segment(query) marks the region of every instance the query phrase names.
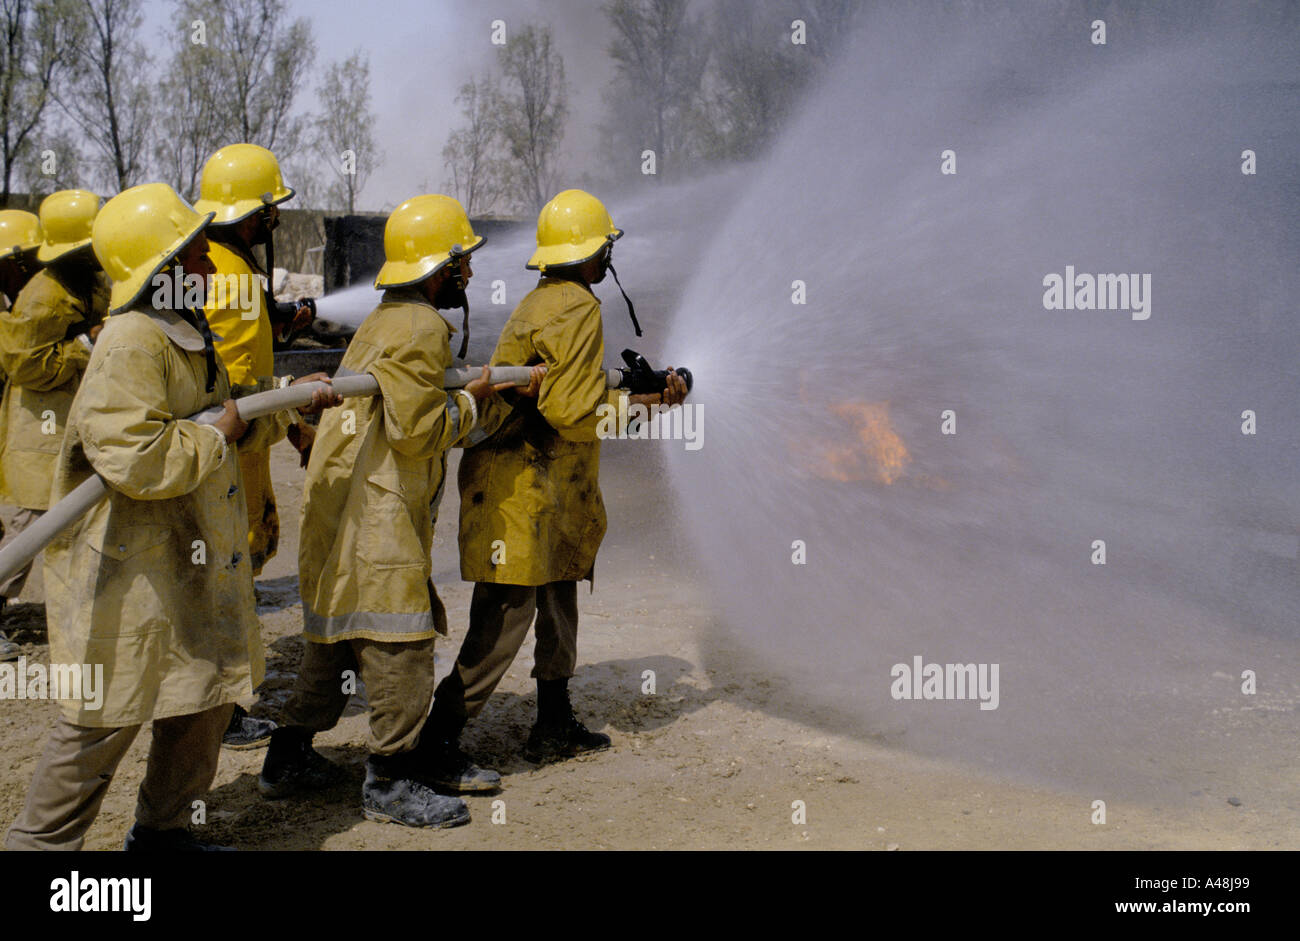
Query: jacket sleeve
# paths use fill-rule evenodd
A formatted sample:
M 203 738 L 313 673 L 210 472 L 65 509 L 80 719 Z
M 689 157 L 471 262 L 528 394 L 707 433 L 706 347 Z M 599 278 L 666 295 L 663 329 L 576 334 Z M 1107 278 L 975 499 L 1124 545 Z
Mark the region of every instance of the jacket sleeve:
M 75 338 L 65 339 L 69 327 L 83 319 L 81 311 L 69 301 L 59 300 L 44 296 L 33 297 L 24 292 L 14 310 L 0 316 L 0 365 L 14 384 L 40 392 L 56 389 L 74 379 L 84 371 L 89 361 L 89 350 Z
M 116 346 L 96 356 L 80 388 L 69 423 L 76 426 L 89 463 L 112 488 L 136 500 L 172 499 L 191 492 L 223 461 L 223 447 L 212 429 L 173 415 L 166 400 L 166 382 L 159 357 L 137 346 Z
M 534 345 L 548 368 L 538 396 L 538 410 L 562 438 L 573 441 L 597 441 L 596 431 L 604 412 L 602 404 L 617 409 L 618 394 L 607 389 L 606 375 L 602 367 L 604 348 L 599 304 L 592 298 L 576 297 L 566 310 L 543 326 L 534 336 Z
M 454 445 L 473 429 L 476 419 L 476 410 L 471 395 L 462 391 L 448 392 L 443 389 L 446 364 L 451 362 L 448 335 L 434 331 L 412 331 L 409 339 L 365 368 L 379 382 L 384 418 L 384 431 L 389 444 L 394 450 L 406 456 L 421 459 L 433 458 Z
M 472 447 L 494 434 L 512 413 L 514 405 L 504 396 L 499 394 L 491 396 L 477 404 L 478 419 L 471 431 L 456 442 L 458 447 Z

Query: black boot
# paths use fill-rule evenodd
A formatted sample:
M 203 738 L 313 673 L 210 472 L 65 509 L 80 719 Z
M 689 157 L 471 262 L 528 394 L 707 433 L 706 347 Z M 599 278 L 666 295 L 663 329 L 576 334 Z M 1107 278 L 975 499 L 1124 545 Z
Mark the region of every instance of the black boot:
M 453 793 L 478 793 L 498 790 L 502 782 L 499 772 L 477 766 L 459 746 L 459 737 L 466 720 L 440 712 L 435 700 L 435 705 L 422 730 L 419 744 L 415 752 L 420 780 L 436 789 Z
M 4 632 L 0 629 L 0 662 L 17 661 L 21 655 L 21 646 L 10 640 Z M 5 596 L 0 596 L 0 620 L 2 620 L 8 600 Z
M 367 762 L 365 782 L 363 786 L 363 813 L 367 819 L 421 828 L 448 828 L 470 823 L 470 813 L 464 802 L 457 798 L 439 795 L 426 785 L 419 782 L 412 766 L 412 755 L 392 756 L 371 755 Z
M 23 649 L 16 643 L 10 640 L 4 632 L 0 630 L 0 662 L 9 662 L 19 660 Z
M 305 729 L 294 727 L 275 728 L 269 738 L 269 747 L 258 782 L 259 789 L 263 795 L 271 799 L 280 799 L 301 791 L 315 791 L 325 789 L 343 778 L 343 770 L 316 752 L 312 746 L 312 733 Z
M 567 679 L 538 681 L 538 719 L 532 729 L 524 750 L 524 757 L 531 762 L 540 763 L 562 759 L 608 748 L 612 744 L 609 736 L 591 731 L 574 715 L 568 693 Z
M 132 826 L 125 839 L 123 847 L 124 851 L 133 852 L 233 852 L 233 848 L 199 841 L 185 828 L 159 830 L 143 827 L 137 823 Z
M 271 734 L 277 727 L 276 723 L 270 720 L 252 716 L 240 706 L 236 705 L 229 726 L 223 736 L 222 747 L 238 750 L 252 749 L 265 746 L 270 742 Z

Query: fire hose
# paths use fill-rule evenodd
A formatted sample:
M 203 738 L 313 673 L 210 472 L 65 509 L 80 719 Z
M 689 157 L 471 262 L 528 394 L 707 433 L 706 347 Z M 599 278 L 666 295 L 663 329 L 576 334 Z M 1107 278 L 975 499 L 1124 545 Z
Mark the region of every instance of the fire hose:
M 82 517 L 107 496 L 110 488 L 100 476 L 93 473 L 0 551 L 0 583 L 19 572 L 65 529 Z M 311 382 L 249 395 L 235 400 L 240 419 L 246 422 L 281 411 L 309 405 L 316 390 L 327 386 L 321 382 Z M 605 370 L 608 388 L 625 388 L 632 393 L 662 391 L 665 386 L 667 370 L 654 371 L 640 354 L 627 350 L 622 355 L 629 367 Z M 371 375 L 364 373 L 334 377 L 331 384 L 333 391 L 346 398 L 374 396 L 380 392 L 377 380 Z M 508 382 L 525 387 L 530 381 L 531 368 L 524 366 L 496 366 L 489 369 L 489 381 L 493 384 Z M 466 366 L 446 369 L 444 389 L 459 389 L 481 376 L 482 368 Z M 198 424 L 212 424 L 223 415 L 223 406 L 214 406 L 188 418 Z M 694 381 L 687 369 L 678 369 L 690 388 Z

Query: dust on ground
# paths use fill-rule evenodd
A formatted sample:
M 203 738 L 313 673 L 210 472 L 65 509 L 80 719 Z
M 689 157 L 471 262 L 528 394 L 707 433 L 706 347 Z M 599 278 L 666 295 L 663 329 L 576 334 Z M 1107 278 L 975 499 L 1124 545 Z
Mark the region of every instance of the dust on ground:
M 612 525 L 597 565 L 595 592 L 580 591 L 579 671 L 571 684 L 577 709 L 589 726 L 612 735 L 613 750 L 537 769 L 519 755 L 536 710 L 530 640 L 484 712 L 467 730 L 462 744 L 481 764 L 501 770 L 505 785 L 499 794 L 468 797 L 473 823 L 450 831 L 420 831 L 364 820 L 360 810 L 366 718 L 363 704 L 354 700 L 337 728 L 316 738 L 319 750 L 351 771 L 346 782 L 313 797 L 274 802 L 261 798 L 255 782 L 265 751 L 224 751 L 199 836 L 245 849 L 1038 849 L 1271 849 L 1300 847 L 1300 800 L 1294 763 L 1296 712 L 1236 716 L 1238 732 L 1258 739 L 1250 766 L 1226 768 L 1199 761 L 1193 742 L 1167 768 L 1178 800 L 1107 800 L 1105 825 L 1092 824 L 1094 795 L 1019 781 L 982 769 L 912 754 L 895 742 L 863 735 L 848 719 L 761 667 L 718 622 L 709 605 L 709 589 L 673 535 L 669 486 L 631 442 L 610 442 L 603 451 L 602 484 Z M 295 572 L 302 475 L 291 447 L 282 443 L 273 450 L 273 470 L 283 529 L 279 552 L 258 581 L 259 608 L 268 655 L 268 680 L 256 711 L 274 717 L 289 689 L 300 653 L 301 614 Z M 56 709 L 48 702 L 0 701 L 0 823 L 6 826 L 18 813 Z M 465 632 L 470 586 L 459 580 L 455 539 L 457 497 L 453 485 L 444 499 L 434 553 L 434 580 L 450 614 L 451 637 L 439 643 L 438 675 L 444 675 Z M 147 728 L 126 755 L 86 844 L 88 849 L 117 850 L 130 823 L 147 753 Z M 12 607 L 5 627 L 31 660 L 48 661 L 38 565 L 20 603 Z M 655 693 L 645 693 L 647 671 L 653 671 Z

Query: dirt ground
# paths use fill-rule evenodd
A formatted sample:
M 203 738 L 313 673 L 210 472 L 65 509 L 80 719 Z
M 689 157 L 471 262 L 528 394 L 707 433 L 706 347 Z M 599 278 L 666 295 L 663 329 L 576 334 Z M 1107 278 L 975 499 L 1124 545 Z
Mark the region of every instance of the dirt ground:
M 597 566 L 596 591 L 581 591 L 580 667 L 572 685 L 575 703 L 589 725 L 613 736 L 612 751 L 537 769 L 519 756 L 535 709 L 530 641 L 481 717 L 466 732 L 464 744 L 480 763 L 501 770 L 505 785 L 499 794 L 469 797 L 473 823 L 450 831 L 421 831 L 366 821 L 359 809 L 366 721 L 364 705 L 355 700 L 337 729 L 316 738 L 322 754 L 351 768 L 349 780 L 324 794 L 281 802 L 264 800 L 255 786 L 264 751 L 224 751 L 200 836 L 244 849 L 1037 849 L 1263 849 L 1300 847 L 1293 736 L 1281 734 L 1258 768 L 1241 769 L 1241 780 L 1258 780 L 1261 793 L 1291 796 L 1230 804 L 1221 789 L 1188 784 L 1185 799 L 1160 805 L 1110 802 L 1106 825 L 1093 825 L 1088 795 L 999 778 L 981 769 L 915 755 L 892 744 L 841 730 L 845 724 L 760 668 L 728 639 L 709 607 L 709 589 L 672 541 L 672 528 L 645 522 L 663 515 L 668 488 L 628 445 L 605 447 L 602 479 L 612 525 Z M 283 529 L 280 549 L 257 584 L 269 678 L 258 711 L 273 716 L 287 692 L 300 651 L 301 614 L 295 572 L 302 476 L 291 448 L 281 443 L 272 457 Z M 0 701 L 0 824 L 16 816 L 56 709 L 51 703 Z M 459 580 L 455 543 L 456 497 L 453 486 L 443 502 L 433 577 L 448 610 L 453 632 L 438 654 L 440 679 L 464 634 L 470 587 Z M 146 755 L 147 729 L 124 761 L 86 845 L 90 849 L 117 849 L 129 824 Z M 29 659 L 48 660 L 38 574 L 5 625 Z M 655 674 L 655 694 L 642 693 L 646 670 Z M 792 822 L 794 801 L 804 801 L 805 821 Z

